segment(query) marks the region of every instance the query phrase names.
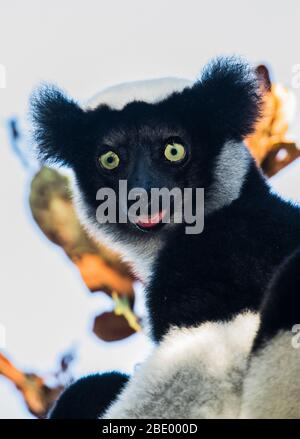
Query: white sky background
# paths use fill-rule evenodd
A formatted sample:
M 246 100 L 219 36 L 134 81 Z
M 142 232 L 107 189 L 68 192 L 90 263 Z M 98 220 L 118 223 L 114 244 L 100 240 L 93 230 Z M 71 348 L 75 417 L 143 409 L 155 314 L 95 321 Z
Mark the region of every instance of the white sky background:
M 109 308 L 110 302 L 100 295 L 88 295 L 75 268 L 67 262 L 62 252 L 48 242 L 30 220 L 27 200 L 30 177 L 10 150 L 4 124 L 7 118 L 16 115 L 25 119 L 29 92 L 42 80 L 55 82 L 75 98 L 85 100 L 105 86 L 124 81 L 165 76 L 175 76 L 195 78 L 205 62 L 214 55 L 236 53 L 244 55 L 253 63 L 265 62 L 272 67 L 275 80 L 291 87 L 293 65 L 300 64 L 299 38 L 300 26 L 300 3 L 293 0 L 279 1 L 237 0 L 215 1 L 188 0 L 184 2 L 177 0 L 106 0 L 54 0 L 50 1 L 30 0 L 0 0 L 0 63 L 6 67 L 7 87 L 0 90 L 0 196 L 1 202 L 0 233 L 0 323 L 5 324 L 7 335 L 7 351 L 17 365 L 28 370 L 44 373 L 55 368 L 57 356 L 76 344 L 80 358 L 75 370 L 77 375 L 93 371 L 117 368 L 130 371 L 135 363 L 142 360 L 150 348 L 142 335 L 133 336 L 127 341 L 115 344 L 102 343 L 88 333 L 92 316 L 104 307 Z M 0 418 L 13 417 L 29 417 L 20 397 L 6 380 L 0 377 Z M 286 195 L 300 199 L 299 163 L 275 178 L 276 188 Z M 299 104 L 297 114 L 291 130 L 300 144 Z M 299 102 L 300 89 L 295 89 L 295 96 Z

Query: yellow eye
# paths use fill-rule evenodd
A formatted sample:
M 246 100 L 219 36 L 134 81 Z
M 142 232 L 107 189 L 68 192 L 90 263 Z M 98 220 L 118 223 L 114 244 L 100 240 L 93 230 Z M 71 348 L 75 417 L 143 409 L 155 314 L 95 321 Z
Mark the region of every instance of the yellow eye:
M 183 145 L 179 143 L 174 142 L 174 143 L 167 144 L 165 148 L 164 154 L 168 161 L 175 162 L 183 160 L 186 154 L 186 151 Z
M 109 170 L 112 170 L 118 167 L 120 162 L 120 160 L 117 154 L 112 151 L 109 151 L 103 154 L 99 157 L 99 161 L 102 167 Z

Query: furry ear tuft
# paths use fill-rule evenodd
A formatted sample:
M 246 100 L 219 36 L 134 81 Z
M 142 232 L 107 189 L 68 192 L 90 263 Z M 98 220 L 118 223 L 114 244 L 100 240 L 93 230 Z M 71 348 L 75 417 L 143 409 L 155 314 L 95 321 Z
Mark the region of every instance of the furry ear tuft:
M 68 165 L 71 163 L 75 153 L 74 146 L 82 129 L 84 117 L 84 112 L 77 103 L 65 96 L 64 93 L 52 85 L 45 85 L 33 93 L 30 102 L 31 116 L 33 124 L 33 137 L 37 147 L 37 155 L 43 161 L 48 161 Z
M 252 132 L 254 128 L 255 122 L 259 119 L 261 108 L 261 94 L 257 77 L 249 64 L 238 57 L 221 57 L 213 60 L 203 69 L 202 74 L 198 82 L 194 85 L 193 89 L 198 91 L 198 99 L 200 99 L 202 110 L 205 114 L 205 121 L 212 135 L 222 141 L 233 140 L 239 141 Z

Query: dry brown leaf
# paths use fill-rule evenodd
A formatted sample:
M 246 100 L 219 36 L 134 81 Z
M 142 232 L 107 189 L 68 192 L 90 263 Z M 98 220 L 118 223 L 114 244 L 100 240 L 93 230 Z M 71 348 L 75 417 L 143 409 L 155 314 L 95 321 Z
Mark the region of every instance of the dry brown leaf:
M 105 312 L 95 318 L 93 329 L 93 332 L 101 339 L 107 342 L 118 341 L 124 339 L 136 332 L 129 326 L 127 321 L 123 315 L 117 315 L 113 312 Z
M 106 247 L 95 242 L 89 237 L 81 225 L 77 216 L 71 197 L 68 178 L 57 171 L 49 168 L 42 168 L 36 175 L 32 181 L 30 197 L 30 204 L 34 219 L 49 239 L 64 249 L 66 253 L 79 269 L 83 279 L 87 286 L 92 291 L 102 290 L 110 294 L 112 290 L 116 290 L 119 294 L 123 294 L 133 296 L 133 285 L 134 277 L 126 264 L 122 263 L 119 256 Z
M 289 125 L 288 120 L 290 116 L 289 113 L 292 106 L 293 97 L 290 91 L 286 88 L 279 84 L 272 84 L 269 75 L 267 68 L 264 66 L 258 66 L 258 74 L 262 76 L 261 83 L 261 90 L 263 94 L 263 100 L 262 117 L 255 127 L 255 131 L 251 136 L 247 137 L 245 141 L 252 154 L 267 176 L 271 176 L 298 157 L 296 144 L 288 137 L 288 131 Z M 286 149 L 287 155 L 286 160 L 279 160 L 276 153 L 281 149 Z
M 130 296 L 133 296 L 133 292 L 132 279 L 115 270 L 111 267 L 97 254 L 84 253 L 80 256 L 73 257 L 73 261 L 78 268 L 85 283 L 91 291 L 104 290 L 110 293 L 115 290 L 123 294 Z
M 4 355 L 0 353 L 0 374 L 4 376 L 14 384 L 22 394 L 28 408 L 32 414 L 40 418 L 45 417 L 48 411 L 63 389 L 63 385 L 51 388 L 45 384 L 43 378 L 31 373 L 25 373 L 16 368 Z

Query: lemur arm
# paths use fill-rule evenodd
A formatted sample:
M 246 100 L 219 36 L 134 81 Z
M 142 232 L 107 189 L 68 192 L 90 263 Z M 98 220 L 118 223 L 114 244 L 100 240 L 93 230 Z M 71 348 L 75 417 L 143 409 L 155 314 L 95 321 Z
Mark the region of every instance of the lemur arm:
M 140 367 L 125 387 L 116 400 L 104 414 L 103 419 L 185 418 L 228 418 L 237 417 L 240 409 L 240 391 L 248 354 L 250 350 L 257 325 L 257 315 L 247 313 L 239 316 L 229 323 L 206 323 L 194 328 L 173 328 L 148 359 Z

